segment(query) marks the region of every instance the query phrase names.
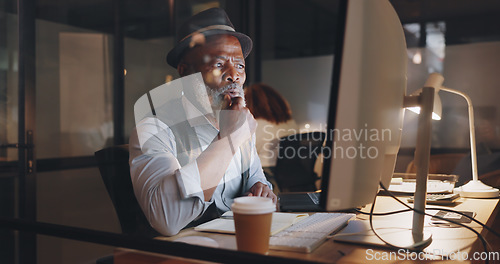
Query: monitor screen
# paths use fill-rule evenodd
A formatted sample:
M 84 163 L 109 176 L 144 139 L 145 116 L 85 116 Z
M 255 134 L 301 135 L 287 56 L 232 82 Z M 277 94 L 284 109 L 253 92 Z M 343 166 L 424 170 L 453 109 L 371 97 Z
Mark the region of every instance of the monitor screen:
M 362 206 L 372 202 L 378 190 L 379 180 L 388 185 L 393 173 L 400 144 L 404 113 L 403 102 L 406 91 L 406 69 L 407 65 L 406 44 L 401 22 L 389 1 L 373 1 L 351 0 L 341 2 L 340 8 L 345 9 L 344 16 L 339 18 L 339 27 L 345 30 L 337 30 L 337 42 L 334 62 L 327 127 L 327 137 L 323 153 L 324 159 L 320 201 L 320 205 L 327 211 L 345 210 Z

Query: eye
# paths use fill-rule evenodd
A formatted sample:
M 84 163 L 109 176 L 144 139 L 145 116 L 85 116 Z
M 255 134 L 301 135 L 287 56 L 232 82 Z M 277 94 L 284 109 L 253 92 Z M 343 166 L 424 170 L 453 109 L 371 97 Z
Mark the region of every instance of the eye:
M 219 68 L 223 67 L 223 63 L 219 62 L 217 62 L 213 65 L 217 68 Z
M 237 68 L 240 69 L 244 69 L 245 67 L 245 65 L 243 64 L 237 64 Z

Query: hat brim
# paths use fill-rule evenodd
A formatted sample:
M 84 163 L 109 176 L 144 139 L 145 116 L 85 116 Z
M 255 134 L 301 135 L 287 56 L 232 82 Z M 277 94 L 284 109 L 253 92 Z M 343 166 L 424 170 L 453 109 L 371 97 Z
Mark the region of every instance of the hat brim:
M 242 33 L 218 29 L 206 31 L 205 30 L 202 34 L 206 36 L 219 35 L 223 35 L 221 34 L 235 36 L 239 40 L 241 47 L 243 55 L 246 58 L 252 50 L 252 42 L 251 38 L 246 35 Z M 181 59 L 185 52 L 189 47 L 192 37 L 189 37 L 177 43 L 177 44 L 167 55 L 166 59 L 168 64 L 176 69 Z

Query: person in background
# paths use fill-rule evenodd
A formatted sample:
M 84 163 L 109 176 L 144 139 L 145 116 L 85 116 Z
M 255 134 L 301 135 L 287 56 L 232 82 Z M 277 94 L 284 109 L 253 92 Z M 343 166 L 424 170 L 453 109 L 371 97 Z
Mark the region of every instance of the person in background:
M 262 83 L 258 83 L 250 86 L 245 89 L 245 97 L 248 108 L 253 115 L 257 122 L 256 137 L 256 148 L 267 179 L 275 184 L 275 192 L 279 192 L 274 180 L 274 168 L 277 162 L 279 146 L 279 139 L 291 135 L 300 133 L 299 127 L 292 117 L 292 112 L 288 102 L 283 96 L 270 86 Z

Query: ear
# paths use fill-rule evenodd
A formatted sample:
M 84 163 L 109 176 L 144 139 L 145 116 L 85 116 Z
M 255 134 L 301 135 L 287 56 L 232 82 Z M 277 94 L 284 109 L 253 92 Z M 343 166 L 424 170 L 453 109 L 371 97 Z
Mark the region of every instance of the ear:
M 183 62 L 180 62 L 177 67 L 177 70 L 180 76 L 183 77 L 188 75 L 192 73 L 190 71 L 191 67 L 190 66 Z

